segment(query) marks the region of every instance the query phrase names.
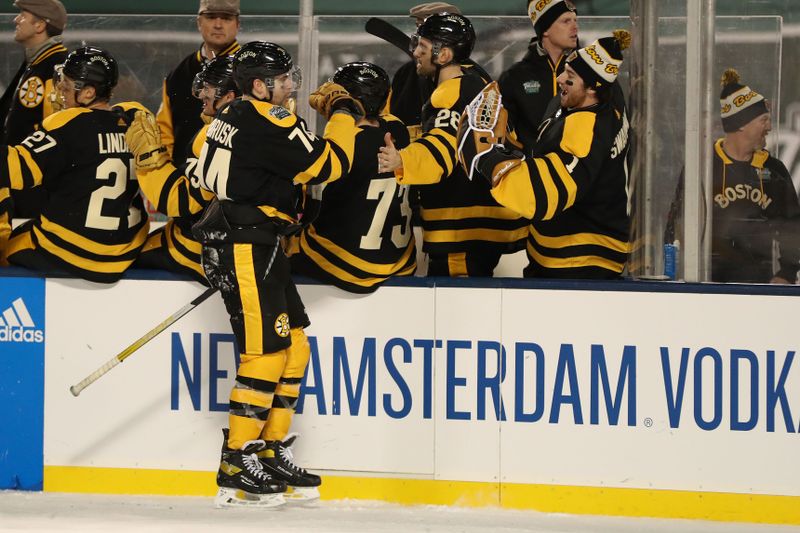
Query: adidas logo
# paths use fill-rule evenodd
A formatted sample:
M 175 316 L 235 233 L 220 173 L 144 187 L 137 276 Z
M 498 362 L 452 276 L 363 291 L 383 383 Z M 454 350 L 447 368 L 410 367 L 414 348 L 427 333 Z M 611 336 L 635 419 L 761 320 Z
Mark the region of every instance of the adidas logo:
M 13 301 L 11 306 L 2 312 L 0 316 L 0 342 L 31 342 L 42 343 L 44 339 L 44 331 L 37 328 L 22 298 L 18 298 Z

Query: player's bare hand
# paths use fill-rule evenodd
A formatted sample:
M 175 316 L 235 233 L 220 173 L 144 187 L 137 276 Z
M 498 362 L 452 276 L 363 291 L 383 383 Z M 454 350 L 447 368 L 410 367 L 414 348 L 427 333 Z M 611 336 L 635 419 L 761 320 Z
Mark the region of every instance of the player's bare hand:
M 394 144 L 392 137 L 390 133 L 386 133 L 384 138 L 385 146 L 379 148 L 378 159 L 378 173 L 393 172 L 397 169 L 402 167 L 402 160 L 399 153 Z

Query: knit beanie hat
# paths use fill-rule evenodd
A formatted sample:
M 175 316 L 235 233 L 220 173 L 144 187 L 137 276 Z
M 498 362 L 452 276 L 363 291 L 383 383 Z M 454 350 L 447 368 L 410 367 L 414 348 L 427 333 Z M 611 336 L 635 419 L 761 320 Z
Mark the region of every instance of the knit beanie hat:
M 627 49 L 631 41 L 631 34 L 624 30 L 614 30 L 613 36 L 600 38 L 588 46 L 574 51 L 567 57 L 567 62 L 578 74 L 582 79 L 586 87 L 596 89 L 614 82 L 619 74 L 619 68 L 623 60 L 622 50 Z
M 749 87 L 741 84 L 738 72 L 733 69 L 727 69 L 723 74 L 721 81 L 722 89 L 720 96 L 721 114 L 723 129 L 726 133 L 734 132 L 755 118 L 769 111 L 766 99 L 760 94 L 754 91 Z
M 541 41 L 542 36 L 561 15 L 568 12 L 572 12 L 577 13 L 576 9 L 572 2 L 568 0 L 528 0 L 528 13 L 539 41 Z

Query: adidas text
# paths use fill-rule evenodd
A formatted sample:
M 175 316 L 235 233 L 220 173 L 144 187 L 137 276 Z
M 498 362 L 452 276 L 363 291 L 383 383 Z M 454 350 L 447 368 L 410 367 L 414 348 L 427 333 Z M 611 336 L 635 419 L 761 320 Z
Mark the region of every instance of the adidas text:
M 29 342 L 42 343 L 44 339 L 44 333 L 42 330 L 17 327 L 0 326 L 0 342 Z

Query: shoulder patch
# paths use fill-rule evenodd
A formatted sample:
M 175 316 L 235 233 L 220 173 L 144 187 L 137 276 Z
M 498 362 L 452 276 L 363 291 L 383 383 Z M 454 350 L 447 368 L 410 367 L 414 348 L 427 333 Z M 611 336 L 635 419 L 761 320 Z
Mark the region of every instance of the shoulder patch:
M 44 119 L 42 126 L 45 130 L 52 131 L 62 127 L 78 116 L 85 113 L 91 113 L 90 109 L 80 107 L 76 107 L 63 110 L 53 114 Z
M 271 122 L 282 127 L 289 127 L 297 121 L 297 117 L 286 108 L 268 103 L 254 100 L 249 101 L 258 113 L 266 118 Z
M 286 109 L 280 106 L 274 106 L 270 109 L 269 114 L 279 120 L 286 118 L 292 114 Z
M 23 81 L 18 90 L 18 98 L 20 103 L 27 108 L 33 108 L 39 106 L 42 102 L 44 98 L 44 93 L 45 85 L 41 78 L 37 76 L 32 76 Z

